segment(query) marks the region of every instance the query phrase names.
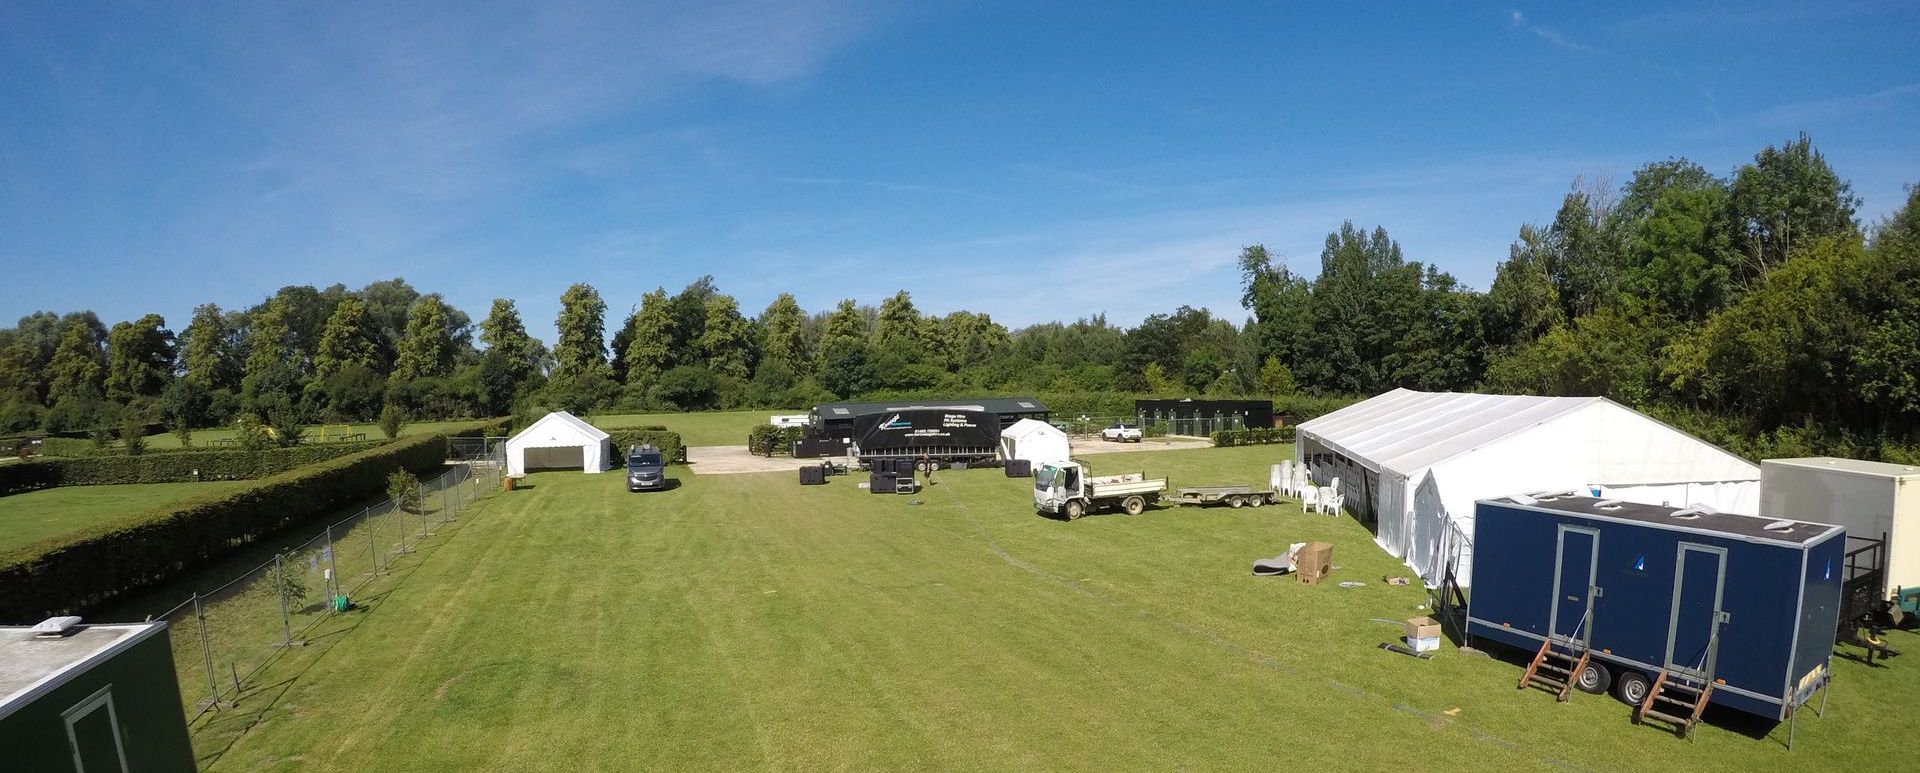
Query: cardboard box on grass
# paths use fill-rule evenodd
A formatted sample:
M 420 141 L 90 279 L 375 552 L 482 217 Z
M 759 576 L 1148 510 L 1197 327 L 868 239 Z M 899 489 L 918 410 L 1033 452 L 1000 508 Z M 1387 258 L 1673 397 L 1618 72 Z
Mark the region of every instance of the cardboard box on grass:
M 1324 542 L 1308 542 L 1294 556 L 1297 578 L 1300 583 L 1312 585 L 1318 584 L 1327 578 L 1331 569 L 1332 544 Z
M 1439 650 L 1440 624 L 1428 615 L 1408 619 L 1405 623 L 1405 637 L 1408 645 L 1418 652 L 1427 652 Z

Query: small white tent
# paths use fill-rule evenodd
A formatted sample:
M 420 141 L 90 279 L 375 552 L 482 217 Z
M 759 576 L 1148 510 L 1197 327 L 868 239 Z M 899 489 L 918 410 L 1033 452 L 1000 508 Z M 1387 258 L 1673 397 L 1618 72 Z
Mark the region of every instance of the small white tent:
M 1032 419 L 1023 419 L 1001 430 L 1001 455 L 1004 460 L 1024 459 L 1032 462 L 1035 466 L 1066 461 L 1070 455 L 1070 444 L 1066 433 L 1050 424 Z
M 1338 476 L 1349 507 L 1364 521 L 1377 520 L 1376 541 L 1392 555 L 1404 558 L 1429 584 L 1436 584 L 1452 557 L 1459 583 L 1470 586 L 1474 503 L 1478 499 L 1549 490 L 1571 490 L 1646 504 L 1680 506 L 1704 504 L 1724 512 L 1757 513 L 1760 475 L 1759 467 L 1636 411 L 1602 397 L 1550 397 L 1420 392 L 1398 389 L 1298 425 L 1295 455 L 1319 486 Z
M 588 473 L 598 473 L 607 469 L 609 457 L 608 434 L 567 412 L 561 411 L 548 414 L 506 441 L 508 476 L 521 476 L 532 469 L 580 469 Z

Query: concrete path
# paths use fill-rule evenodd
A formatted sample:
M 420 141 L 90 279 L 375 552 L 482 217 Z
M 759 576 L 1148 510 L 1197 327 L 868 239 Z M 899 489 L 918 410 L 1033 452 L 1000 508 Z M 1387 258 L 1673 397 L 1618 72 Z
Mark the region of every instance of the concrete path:
M 749 453 L 744 445 L 726 446 L 693 446 L 688 448 L 689 469 L 697 475 L 732 474 L 793 471 L 806 466 L 819 464 L 821 459 L 796 459 L 784 456 L 765 457 Z M 1210 447 L 1210 441 L 1198 438 L 1172 437 L 1146 439 L 1138 443 L 1122 443 L 1101 441 L 1097 438 L 1076 439 L 1071 443 L 1074 455 L 1172 450 Z

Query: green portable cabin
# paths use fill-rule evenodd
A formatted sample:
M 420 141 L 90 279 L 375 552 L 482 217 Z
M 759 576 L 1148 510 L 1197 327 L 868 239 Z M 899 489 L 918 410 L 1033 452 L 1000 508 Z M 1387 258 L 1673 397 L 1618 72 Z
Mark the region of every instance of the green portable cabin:
M 77 618 L 57 619 L 35 627 L 0 627 L 0 767 L 7 770 L 94 773 L 190 773 L 195 767 L 165 622 L 81 625 Z

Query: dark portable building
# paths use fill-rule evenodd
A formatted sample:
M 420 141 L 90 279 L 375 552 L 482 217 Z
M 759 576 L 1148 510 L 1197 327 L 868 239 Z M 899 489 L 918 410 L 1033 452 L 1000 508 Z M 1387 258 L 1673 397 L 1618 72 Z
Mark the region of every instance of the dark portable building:
M 1274 426 L 1273 403 L 1269 400 L 1234 400 L 1181 399 L 1177 400 L 1135 400 L 1136 415 L 1143 426 L 1164 422 L 1173 434 L 1194 435 L 1207 435 L 1219 430 L 1254 428 L 1270 428 Z
M 1785 718 L 1827 681 L 1838 619 L 1846 540 L 1843 528 L 1830 525 L 1564 495 L 1534 495 L 1478 501 L 1474 529 L 1476 579 L 1469 599 L 1468 638 L 1481 637 L 1536 651 L 1551 637 L 1557 646 L 1584 651 L 1601 667 L 1582 688 L 1598 693 L 1613 681 L 1621 698 L 1637 704 L 1664 669 L 1671 678 L 1714 682 L 1708 702 L 1776 720 Z
M 195 767 L 165 622 L 77 626 L 43 635 L 30 628 L 0 628 L 0 765 L 9 770 L 50 771 L 190 773 Z

